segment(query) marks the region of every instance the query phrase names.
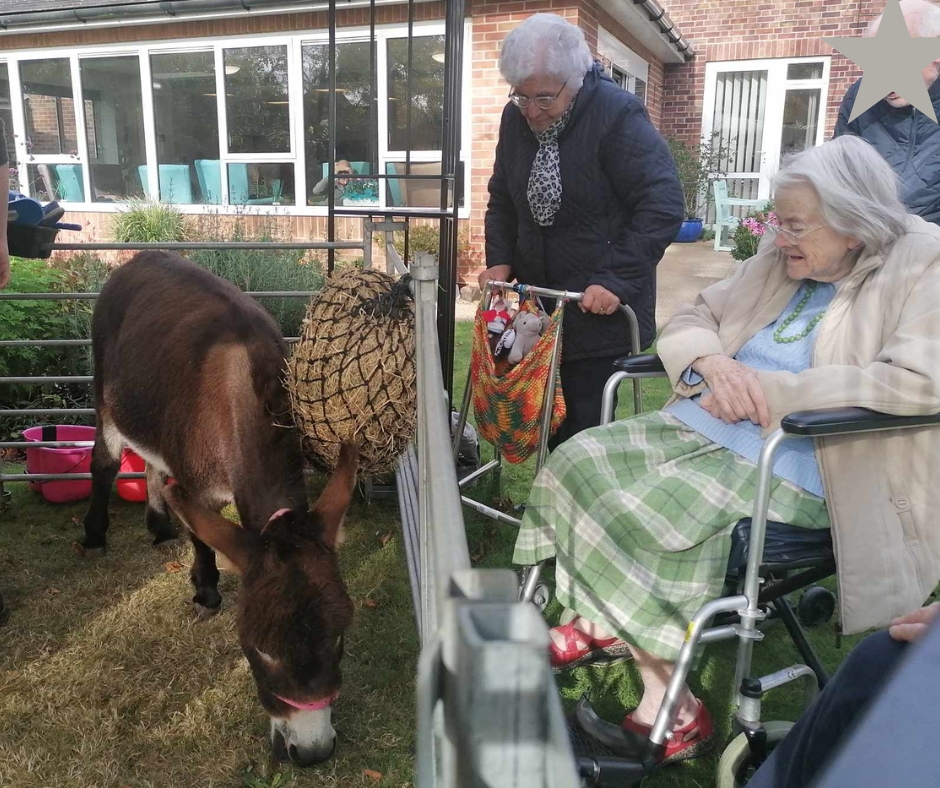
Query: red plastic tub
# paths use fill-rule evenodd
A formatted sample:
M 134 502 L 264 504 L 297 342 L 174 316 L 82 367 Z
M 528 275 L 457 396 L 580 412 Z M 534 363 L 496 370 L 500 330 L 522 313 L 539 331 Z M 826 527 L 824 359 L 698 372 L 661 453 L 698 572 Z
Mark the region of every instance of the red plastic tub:
M 78 473 L 89 473 L 91 468 L 92 446 L 84 447 L 54 448 L 41 447 L 26 450 L 26 468 L 28 473 L 53 473 L 57 474 Z M 79 480 L 75 481 L 51 481 L 30 483 L 31 488 L 40 492 L 47 501 L 54 503 L 65 503 L 84 499 L 90 497 L 92 486 L 91 480 Z M 64 425 L 31 427 L 22 432 L 24 440 L 36 442 L 43 441 L 82 441 L 93 442 L 95 438 L 95 428 L 86 426 Z
M 142 502 L 147 500 L 146 479 L 118 479 L 116 484 L 119 497 L 126 501 L 135 502 Z M 146 463 L 139 455 L 129 448 L 124 448 L 120 466 L 120 473 L 132 473 L 145 472 Z

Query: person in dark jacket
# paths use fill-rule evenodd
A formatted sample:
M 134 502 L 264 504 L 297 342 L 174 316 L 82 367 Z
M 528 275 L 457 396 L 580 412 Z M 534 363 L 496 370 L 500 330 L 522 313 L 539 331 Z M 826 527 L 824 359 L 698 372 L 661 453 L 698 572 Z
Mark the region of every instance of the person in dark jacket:
M 940 224 L 940 126 L 895 93 L 891 93 L 850 123 L 849 119 L 860 85 L 859 79 L 847 91 L 840 108 L 834 135 L 853 134 L 861 137 L 874 146 L 899 175 L 902 188 L 901 199 L 912 212 L 935 224 Z M 902 0 L 900 6 L 911 35 L 917 37 L 940 37 L 940 7 L 926 0 Z M 940 58 L 925 67 L 922 73 L 935 114 L 940 118 Z M 881 19 L 879 15 L 863 34 L 868 37 L 876 35 Z
M 512 88 L 503 112 L 485 220 L 487 269 L 479 275 L 480 288 L 492 279 L 585 293 L 581 306 L 568 304 L 564 318 L 561 376 L 568 416 L 549 445 L 555 446 L 580 431 L 599 424 L 602 393 L 614 360 L 631 350 L 627 322 L 617 307 L 624 301 L 638 313 L 642 348 L 651 344 L 655 334 L 655 267 L 682 225 L 684 204 L 675 164 L 664 140 L 653 126 L 640 100 L 615 84 L 593 60 L 581 30 L 555 14 L 535 14 L 506 36 L 500 59 L 500 72 Z

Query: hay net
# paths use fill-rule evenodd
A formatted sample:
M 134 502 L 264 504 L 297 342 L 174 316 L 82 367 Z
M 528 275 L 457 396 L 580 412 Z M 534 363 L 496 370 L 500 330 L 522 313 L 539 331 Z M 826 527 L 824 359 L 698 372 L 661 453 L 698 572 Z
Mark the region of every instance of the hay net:
M 542 415 L 547 392 L 552 353 L 556 342 L 561 342 L 560 332 L 563 308 L 559 307 L 552 312 L 549 327 L 526 355 L 503 375 L 499 375 L 489 342 L 487 325 L 480 305 L 475 318 L 471 358 L 471 383 L 473 391 L 472 399 L 477 426 L 480 435 L 499 449 L 509 463 L 522 463 L 538 449 Z M 556 369 L 554 399 L 550 435 L 557 431 L 566 414 L 559 369 Z M 520 311 L 538 312 L 537 307 L 530 298 L 520 303 Z
M 354 439 L 360 449 L 360 473 L 379 475 L 394 472 L 399 458 L 414 436 L 416 421 L 416 381 L 414 307 L 408 277 L 398 280 L 380 271 L 353 269 L 334 273 L 308 306 L 300 341 L 295 345 L 289 362 L 287 383 L 295 421 L 302 432 L 305 452 L 311 463 L 327 471 L 335 467 L 343 440 Z

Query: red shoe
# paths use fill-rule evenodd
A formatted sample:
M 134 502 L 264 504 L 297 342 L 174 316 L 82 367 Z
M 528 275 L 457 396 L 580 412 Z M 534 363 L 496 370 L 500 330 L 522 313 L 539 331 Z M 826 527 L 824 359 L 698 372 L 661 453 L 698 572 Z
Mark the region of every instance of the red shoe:
M 631 655 L 626 643 L 615 637 L 600 639 L 592 638 L 574 625 L 576 620 L 553 628 L 552 632 L 562 635 L 564 639 L 564 649 L 558 647 L 552 639 L 550 643 L 550 660 L 552 668 L 557 671 L 592 664 L 610 665 L 623 661 Z
M 698 710 L 695 717 L 682 727 L 673 729 L 667 739 L 662 765 L 701 757 L 712 749 L 714 742 L 714 731 L 711 716 L 702 702 L 698 700 Z M 631 711 L 624 719 L 622 725 L 624 729 L 645 737 L 650 735 L 652 727 L 633 721 Z

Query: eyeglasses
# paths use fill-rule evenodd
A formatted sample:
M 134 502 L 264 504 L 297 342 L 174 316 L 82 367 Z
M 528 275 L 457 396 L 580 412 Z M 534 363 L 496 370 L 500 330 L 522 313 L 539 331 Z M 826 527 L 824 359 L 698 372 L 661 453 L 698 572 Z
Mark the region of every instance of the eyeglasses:
M 545 110 L 550 109 L 551 107 L 564 90 L 567 84 L 567 79 L 559 91 L 554 96 L 542 95 L 538 96 L 532 99 L 526 96 L 514 93 L 514 89 L 510 91 L 509 100 L 521 110 L 527 109 L 531 101 L 539 108 Z
M 761 225 L 765 232 L 772 235 L 779 234 L 786 241 L 791 244 L 796 244 L 804 237 L 820 229 L 824 226 L 822 225 L 800 232 L 796 232 L 764 222 L 760 222 Z

